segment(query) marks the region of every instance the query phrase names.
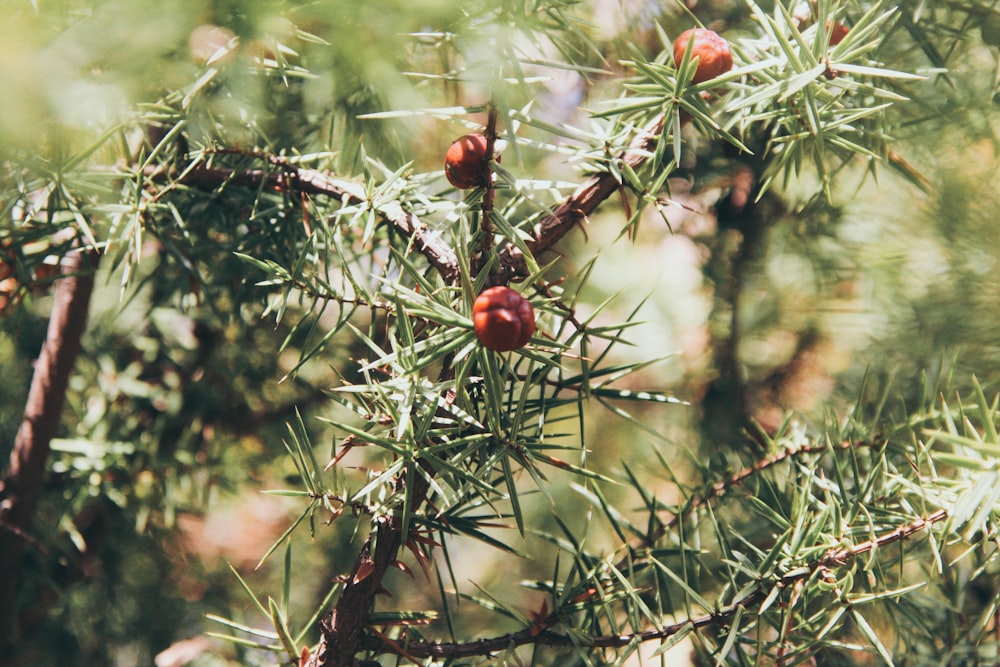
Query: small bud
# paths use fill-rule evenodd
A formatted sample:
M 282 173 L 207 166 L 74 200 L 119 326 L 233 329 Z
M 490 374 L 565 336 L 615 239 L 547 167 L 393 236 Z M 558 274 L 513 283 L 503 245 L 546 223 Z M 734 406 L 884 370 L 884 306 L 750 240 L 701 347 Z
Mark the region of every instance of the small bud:
M 984 43 L 991 46 L 996 46 L 1000 45 L 1000 13 L 993 11 L 988 14 L 984 19 L 980 27 L 981 35 Z

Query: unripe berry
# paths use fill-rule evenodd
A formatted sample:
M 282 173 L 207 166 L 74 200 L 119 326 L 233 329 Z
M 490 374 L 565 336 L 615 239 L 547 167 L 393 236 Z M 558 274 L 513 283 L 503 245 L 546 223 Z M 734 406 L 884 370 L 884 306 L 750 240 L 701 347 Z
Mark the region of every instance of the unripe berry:
M 141 502 L 158 502 L 161 497 L 156 476 L 152 471 L 145 469 L 138 472 L 135 478 L 133 488 L 135 498 Z
M 674 63 L 681 63 L 693 33 L 694 39 L 692 46 L 691 60 L 696 62 L 696 70 L 691 83 L 697 84 L 712 79 L 732 69 L 733 62 L 728 42 L 717 33 L 709 29 L 695 28 L 682 32 L 676 39 L 673 46 Z
M 454 141 L 447 150 L 445 162 L 445 173 L 448 180 L 454 187 L 461 189 L 467 189 L 485 184 L 487 153 L 487 138 L 482 134 L 467 134 Z
M 502 352 L 517 349 L 523 346 L 530 340 L 536 329 L 533 309 L 530 302 L 513 289 L 505 286 L 496 286 L 484 290 L 476 299 L 473 306 L 473 321 L 476 334 L 482 344 L 489 349 Z
M 980 29 L 983 42 L 988 45 L 995 46 L 1000 45 L 1000 13 L 993 11 L 988 14 L 984 19 Z

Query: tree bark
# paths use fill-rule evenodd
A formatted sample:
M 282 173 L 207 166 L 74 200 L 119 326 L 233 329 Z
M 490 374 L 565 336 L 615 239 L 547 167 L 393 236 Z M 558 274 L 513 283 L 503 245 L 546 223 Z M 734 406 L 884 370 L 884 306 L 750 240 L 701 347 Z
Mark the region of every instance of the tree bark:
M 403 538 L 398 520 L 390 517 L 380 519 L 373 537 L 365 546 L 347 580 L 344 591 L 328 621 L 324 622 L 321 640 L 316 656 L 316 663 L 325 667 L 349 667 L 355 664 L 355 657 L 375 596 L 380 589 L 387 570 L 395 561 Z
M 55 299 L 45 340 L 36 363 L 22 423 L 17 433 L 8 468 L 0 479 L 0 661 L 6 662 L 13 648 L 12 636 L 16 619 L 19 573 L 25 546 L 30 542 L 30 524 L 34 514 L 43 481 L 52 438 L 57 434 L 69 379 L 81 346 L 94 280 L 93 271 L 97 262 L 97 253 L 74 250 L 64 258 L 61 267 L 63 278 L 56 283 Z

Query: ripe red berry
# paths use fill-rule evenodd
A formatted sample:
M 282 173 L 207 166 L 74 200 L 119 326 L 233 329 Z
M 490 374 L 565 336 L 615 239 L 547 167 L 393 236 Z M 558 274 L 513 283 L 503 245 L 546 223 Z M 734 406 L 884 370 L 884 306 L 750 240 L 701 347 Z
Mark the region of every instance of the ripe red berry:
M 829 35 L 829 45 L 834 46 L 838 45 L 846 37 L 850 30 L 843 24 L 839 22 L 833 22 L 832 24 L 828 21 L 826 25 Z
M 497 351 L 508 351 L 520 348 L 530 340 L 536 329 L 533 309 L 530 302 L 513 289 L 505 286 L 496 286 L 484 290 L 476 299 L 473 306 L 473 321 L 475 331 L 480 341 L 485 347 Z
M 712 79 L 730 70 L 733 64 L 729 43 L 717 33 L 711 30 L 702 28 L 694 28 L 682 32 L 675 40 L 673 46 L 674 61 L 679 64 L 682 60 L 693 33 L 694 37 L 692 48 L 691 61 L 697 60 L 696 70 L 691 83 L 697 84 Z
M 487 140 L 483 134 L 467 134 L 454 141 L 447 150 L 445 162 L 445 173 L 448 180 L 454 187 L 461 189 L 467 189 L 485 184 Z

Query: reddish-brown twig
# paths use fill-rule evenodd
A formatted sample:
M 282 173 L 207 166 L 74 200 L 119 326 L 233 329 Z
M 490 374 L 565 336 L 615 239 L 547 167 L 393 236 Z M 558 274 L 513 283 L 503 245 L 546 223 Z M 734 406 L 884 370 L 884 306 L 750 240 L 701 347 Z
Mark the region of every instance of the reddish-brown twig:
M 532 239 L 526 244 L 533 255 L 539 255 L 549 250 L 567 233 L 578 224 L 583 224 L 599 205 L 620 189 L 620 181 L 612 172 L 602 172 L 587 179 L 549 215 L 543 218 L 533 227 Z M 634 171 L 640 169 L 653 153 L 665 123 L 666 114 L 660 114 L 640 132 L 636 136 L 627 148 L 616 157 Z M 508 281 L 526 277 L 528 273 L 527 264 L 522 252 L 511 243 L 500 251 L 500 273 Z
M 540 632 L 533 626 L 510 634 L 466 642 L 444 643 L 418 642 L 401 642 L 408 656 L 419 657 L 457 658 L 487 655 L 513 647 L 526 645 L 553 646 L 572 646 L 581 644 L 580 638 L 548 631 Z M 712 612 L 690 619 L 636 633 L 590 637 L 587 643 L 596 648 L 617 648 L 637 642 L 663 640 L 689 629 L 697 629 L 725 624 L 741 610 L 750 609 L 764 601 L 771 589 L 762 581 L 758 586 L 741 598 Z M 861 543 L 833 549 L 821 558 L 772 584 L 786 588 L 808 579 L 819 569 L 830 569 L 842 566 L 855 557 L 892 543 L 901 541 L 946 519 L 948 515 L 945 510 L 940 509 L 881 536 Z M 386 648 L 374 637 L 361 642 L 362 647 L 374 650 Z
M 355 182 L 331 176 L 319 171 L 284 164 L 276 171 L 261 169 L 235 169 L 215 167 L 195 166 L 173 175 L 177 182 L 188 186 L 206 189 L 214 189 L 224 185 L 233 185 L 255 189 L 263 186 L 278 190 L 325 196 L 352 205 L 364 204 L 369 201 L 363 186 Z M 383 220 L 412 240 L 415 248 L 426 257 L 448 283 L 454 283 L 459 277 L 457 256 L 454 251 L 436 235 L 432 234 L 416 215 L 406 210 L 397 201 L 389 201 L 378 204 L 376 211 Z M 155 178 L 170 178 L 157 165 L 149 168 L 147 176 Z
M 87 251 L 72 251 L 63 259 L 61 267 L 62 279 L 56 283 L 55 297 L 46 337 L 36 363 L 22 422 L 17 434 L 8 467 L 0 480 L 0 521 L 9 529 L 0 531 L 0 572 L 6 573 L 0 579 L 0 661 L 7 655 L 9 636 L 16 614 L 18 576 L 25 540 L 21 535 L 28 534 L 44 478 L 51 441 L 57 434 L 69 379 L 81 346 L 81 340 L 88 312 L 98 254 Z

